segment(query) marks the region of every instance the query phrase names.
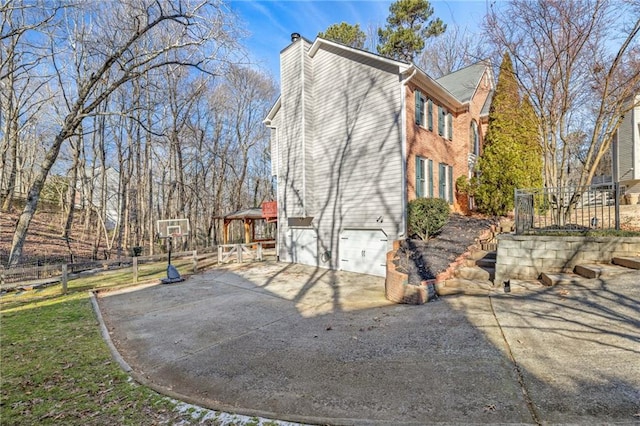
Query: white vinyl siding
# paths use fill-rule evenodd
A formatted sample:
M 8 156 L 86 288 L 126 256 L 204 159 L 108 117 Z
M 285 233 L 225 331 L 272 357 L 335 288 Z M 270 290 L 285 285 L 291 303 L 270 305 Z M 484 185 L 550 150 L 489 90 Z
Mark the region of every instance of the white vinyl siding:
M 401 232 L 403 205 L 402 182 L 403 178 L 402 155 L 402 129 L 400 88 L 397 71 L 371 60 L 376 67 L 368 65 L 369 58 L 348 58 L 349 52 L 341 51 L 330 51 L 322 48 L 314 56 L 314 97 L 316 128 L 314 148 L 315 164 L 315 192 L 317 209 L 322 213 L 318 215 L 319 239 L 322 248 L 337 253 L 340 232 L 346 228 L 369 228 L 380 227 L 392 239 L 396 239 Z M 332 263 L 333 267 L 338 267 L 338 259 L 335 255 Z
M 282 213 L 287 217 L 304 216 L 304 174 L 303 135 L 304 127 L 302 109 L 303 102 L 301 55 L 300 50 L 303 49 L 304 39 L 290 46 L 281 53 L 281 108 L 279 112 L 281 124 L 279 128 L 279 149 L 282 159 L 280 175 L 286 175 L 285 179 L 279 180 L 284 186 L 282 196 L 285 201 L 286 211 Z
M 287 223 L 288 218 L 306 216 L 305 207 L 305 199 L 304 140 L 303 101 L 302 56 L 301 51 L 307 51 L 308 43 L 301 39 L 281 52 L 281 105 L 277 115 L 278 125 L 279 172 L 277 181 L 278 203 L 278 253 L 281 261 L 292 261 L 290 249 L 291 241 Z
M 274 128 L 270 128 L 270 148 L 271 170 L 271 176 L 277 176 L 278 172 L 278 151 L 277 132 L 277 128 L 273 127 Z

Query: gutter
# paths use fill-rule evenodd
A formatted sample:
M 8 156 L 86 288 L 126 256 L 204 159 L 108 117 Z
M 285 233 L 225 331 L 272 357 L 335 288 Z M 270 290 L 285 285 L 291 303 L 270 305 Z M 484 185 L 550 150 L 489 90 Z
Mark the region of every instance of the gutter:
M 413 65 L 401 74 L 404 74 L 413 68 L 411 74 L 401 82 L 400 93 L 401 91 L 401 134 L 402 180 L 402 221 L 401 228 L 402 232 L 397 236 L 400 238 L 406 238 L 407 232 L 407 149 L 407 138 L 406 95 L 406 85 L 417 73 L 418 69 Z

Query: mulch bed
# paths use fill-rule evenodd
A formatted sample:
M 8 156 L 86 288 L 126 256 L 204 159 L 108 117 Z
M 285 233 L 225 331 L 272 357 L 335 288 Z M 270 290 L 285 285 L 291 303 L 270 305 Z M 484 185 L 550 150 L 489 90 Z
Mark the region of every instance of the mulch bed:
M 421 281 L 435 279 L 437 275 L 443 272 L 462 254 L 466 252 L 469 246 L 473 245 L 485 230 L 498 223 L 495 219 L 452 214 L 447 223 L 437 235 L 427 241 L 416 239 L 409 239 L 402 241 L 399 250 L 395 253 L 394 261 L 397 271 L 407 273 L 409 284 L 420 284 Z

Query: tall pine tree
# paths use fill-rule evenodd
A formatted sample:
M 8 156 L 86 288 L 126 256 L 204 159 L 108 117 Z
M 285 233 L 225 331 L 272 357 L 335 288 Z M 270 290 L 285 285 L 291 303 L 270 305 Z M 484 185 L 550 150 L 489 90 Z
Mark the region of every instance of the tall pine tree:
M 318 37 L 344 44 L 358 49 L 363 49 L 367 36 L 365 32 L 361 30 L 359 24 L 352 25 L 345 22 L 341 22 L 343 23 L 330 25 L 325 32 L 318 33 Z
M 397 0 L 389 6 L 389 14 L 386 27 L 378 29 L 379 42 L 377 49 L 379 54 L 395 59 L 410 62 L 424 49 L 424 40 L 430 37 L 436 36 L 445 32 L 446 26 L 440 18 L 431 18 L 435 11 L 428 0 Z
M 511 59 L 506 52 L 502 60 L 499 77 L 489 113 L 489 123 L 484 145 L 484 149 L 478 163 L 480 176 L 475 198 L 479 211 L 495 215 L 503 215 L 514 209 L 514 192 L 516 188 L 538 187 L 542 185 L 542 159 L 539 141 L 539 129 L 535 113 L 528 98 L 521 99 L 518 82 L 514 73 Z

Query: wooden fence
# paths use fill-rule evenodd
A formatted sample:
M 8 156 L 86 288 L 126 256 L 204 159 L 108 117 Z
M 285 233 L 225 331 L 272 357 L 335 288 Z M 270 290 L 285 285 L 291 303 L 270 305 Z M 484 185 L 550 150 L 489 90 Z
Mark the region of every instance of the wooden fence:
M 134 283 L 138 281 L 138 265 L 146 263 L 153 263 L 167 260 L 167 254 L 137 257 L 128 257 L 112 260 L 105 260 L 68 264 L 59 264 L 29 267 L 23 267 L 4 269 L 0 268 L 0 291 L 31 289 L 53 284 L 62 284 L 63 292 L 66 292 L 68 280 L 81 274 L 88 275 L 107 270 L 114 270 L 128 268 L 132 269 Z M 215 251 L 199 252 L 195 250 L 176 253 L 172 253 L 172 259 L 178 259 L 191 258 L 193 272 L 210 267 L 218 263 Z
M 261 242 L 257 242 L 246 244 L 224 244 L 218 246 L 218 263 L 227 263 L 234 262 L 241 263 L 247 260 L 263 261 L 267 252 L 263 246 L 271 247 L 275 247 L 275 241 L 265 241 Z

